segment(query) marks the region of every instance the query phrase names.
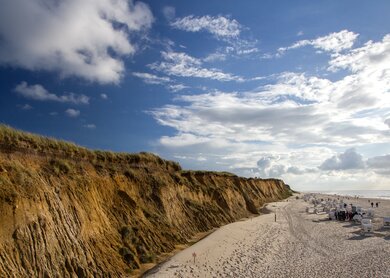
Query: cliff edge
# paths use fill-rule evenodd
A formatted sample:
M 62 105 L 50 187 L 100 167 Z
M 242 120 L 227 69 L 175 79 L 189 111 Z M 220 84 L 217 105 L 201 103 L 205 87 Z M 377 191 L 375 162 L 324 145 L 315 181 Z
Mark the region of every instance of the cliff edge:
M 156 255 L 173 250 L 177 244 L 184 243 L 194 235 L 253 214 L 265 203 L 282 199 L 291 195 L 291 189 L 279 179 L 264 179 L 242 178 L 229 173 L 194 171 L 183 171 L 178 163 L 164 160 L 157 156 L 149 153 L 130 154 L 94 151 L 65 142 L 26 133 L 4 126 L 0 127 L 0 277 L 123 277 L 142 264 L 155 261 Z

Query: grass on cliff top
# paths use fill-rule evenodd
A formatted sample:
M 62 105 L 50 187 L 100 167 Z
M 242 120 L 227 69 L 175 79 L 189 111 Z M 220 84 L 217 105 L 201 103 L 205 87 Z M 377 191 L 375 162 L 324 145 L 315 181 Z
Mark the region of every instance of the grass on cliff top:
M 124 153 L 116 153 L 108 151 L 92 150 L 77 145 L 73 143 L 33 134 L 15 129 L 6 125 L 0 124 L 0 151 L 7 152 L 13 152 L 18 151 L 28 153 L 53 155 L 67 159 L 72 159 L 87 160 L 91 162 L 104 162 L 115 163 L 138 164 L 149 164 L 166 165 L 171 167 L 176 170 L 181 170 L 180 166 L 177 162 L 164 160 L 158 156 L 151 153 L 141 152 L 136 154 Z
M 186 174 L 204 175 L 211 174 L 219 176 L 225 176 L 236 177 L 238 176 L 234 174 L 229 172 L 224 171 L 220 172 L 211 171 L 199 170 L 184 170 L 180 172 L 185 175 Z

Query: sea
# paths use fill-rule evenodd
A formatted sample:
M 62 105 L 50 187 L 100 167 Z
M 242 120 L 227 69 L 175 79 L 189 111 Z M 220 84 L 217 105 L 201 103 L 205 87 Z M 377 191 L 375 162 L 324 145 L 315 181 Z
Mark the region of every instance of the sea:
M 355 197 L 356 196 L 362 198 L 369 198 L 376 199 L 374 198 L 381 199 L 386 199 L 390 200 L 390 190 L 341 190 L 339 191 L 334 190 L 330 191 L 317 191 L 313 193 L 329 194 L 332 195 L 336 194 L 338 195 Z

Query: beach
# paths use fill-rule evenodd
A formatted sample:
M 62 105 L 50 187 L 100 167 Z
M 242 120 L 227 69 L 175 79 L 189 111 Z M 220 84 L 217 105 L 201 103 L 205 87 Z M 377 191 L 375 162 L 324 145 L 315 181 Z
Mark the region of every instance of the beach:
M 307 214 L 305 208 L 310 205 L 302 199 L 303 193 L 280 202 L 271 203 L 266 206 L 269 213 L 245 220 L 226 225 L 190 247 L 178 253 L 165 262 L 155 267 L 143 276 L 148 277 L 390 277 L 390 228 L 382 228 L 382 217 L 390 215 L 390 200 L 368 199 L 315 194 L 317 199 L 338 198 L 348 204 L 358 205 L 367 208 L 371 207 L 371 202 L 380 202 L 378 208 L 374 208 L 375 216 L 373 220 L 374 232 L 368 235 L 361 235 L 361 225 L 345 221 L 334 221 L 328 220 L 328 214 Z

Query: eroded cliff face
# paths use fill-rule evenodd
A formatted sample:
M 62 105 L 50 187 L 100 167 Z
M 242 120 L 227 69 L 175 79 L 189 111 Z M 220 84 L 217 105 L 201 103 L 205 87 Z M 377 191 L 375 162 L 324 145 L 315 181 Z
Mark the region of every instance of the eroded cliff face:
M 0 125 L 0 277 L 96 277 L 103 276 L 124 277 L 143 263 L 154 261 L 156 255 L 173 250 L 176 244 L 184 243 L 196 233 L 206 231 L 257 212 L 264 203 L 278 200 L 290 196 L 291 190 L 279 179 L 246 179 L 227 173 L 183 171 L 177 163 L 164 160 L 152 154 L 120 154 L 92 151 L 71 144 L 30 135 Z

